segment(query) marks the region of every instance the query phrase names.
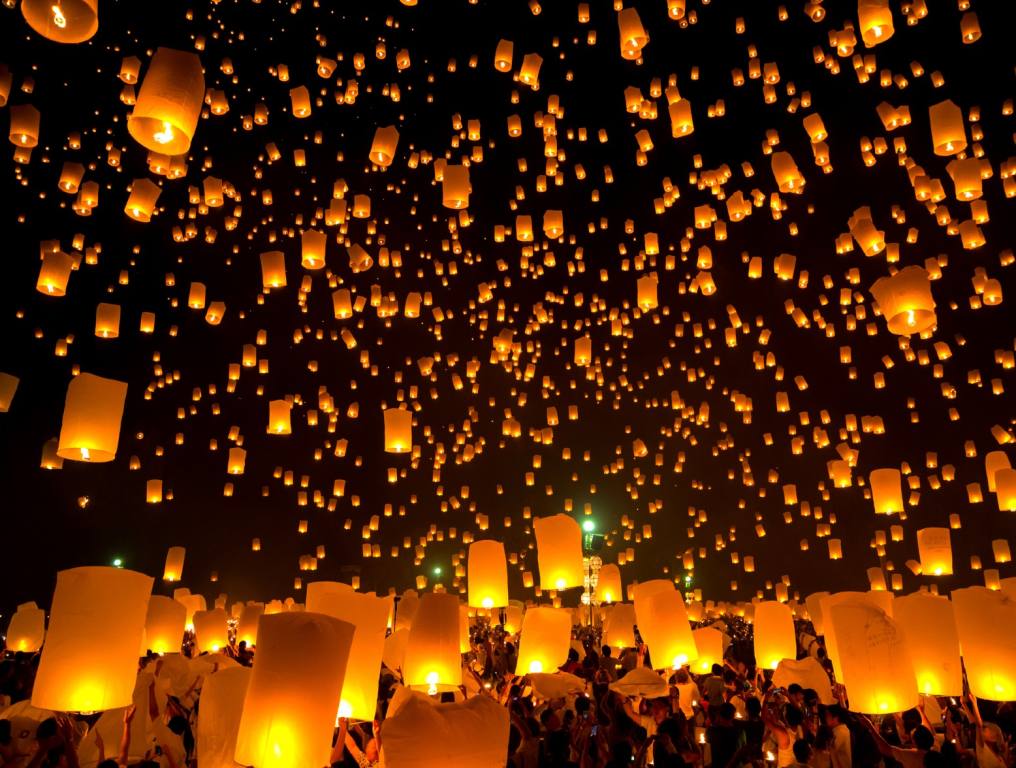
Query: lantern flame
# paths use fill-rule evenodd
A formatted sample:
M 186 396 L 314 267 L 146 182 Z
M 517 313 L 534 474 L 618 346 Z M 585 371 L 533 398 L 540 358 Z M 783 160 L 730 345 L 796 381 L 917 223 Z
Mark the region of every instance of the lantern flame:
M 51 8 L 53 15 L 53 21 L 56 26 L 62 29 L 66 27 L 67 23 L 67 20 L 63 13 L 59 4 L 54 4 Z
M 172 126 L 169 122 L 163 120 L 163 130 L 155 133 L 152 138 L 159 144 L 166 144 L 174 140 L 174 134 Z

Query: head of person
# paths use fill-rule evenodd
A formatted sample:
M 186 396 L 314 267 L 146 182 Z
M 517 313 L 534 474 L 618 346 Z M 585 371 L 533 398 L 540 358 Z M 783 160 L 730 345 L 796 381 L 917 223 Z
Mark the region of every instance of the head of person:
M 658 724 L 662 722 L 668 718 L 670 714 L 669 700 L 665 698 L 656 698 L 651 701 L 650 706 L 650 713 L 654 721 Z
M 803 712 L 798 707 L 791 703 L 788 703 L 784 709 L 784 719 L 787 725 L 792 728 L 796 728 L 802 724 L 804 720 Z
M 918 725 L 911 733 L 911 740 L 916 748 L 925 751 L 931 750 L 934 746 L 934 735 L 925 725 Z
M 723 673 L 723 666 L 717 663 L 714 663 L 711 668 L 711 674 L 713 675 L 722 677 Z
M 796 763 L 808 764 L 812 756 L 813 751 L 811 746 L 805 739 L 799 739 L 794 742 L 792 749 Z
M 688 671 L 685 667 L 681 667 L 676 671 L 675 678 L 677 684 L 686 684 L 690 681 L 690 676 Z
M 736 708 L 729 702 L 725 702 L 717 708 L 717 718 L 718 724 L 726 726 L 732 725 L 736 715 Z
M 753 696 L 748 696 L 745 701 L 745 708 L 749 719 L 755 720 L 761 717 L 762 709 L 762 704 L 760 700 Z
M 825 722 L 828 727 L 832 728 L 845 722 L 845 715 L 842 707 L 837 704 L 826 706 L 824 713 Z
M 799 706 L 804 702 L 804 690 L 798 683 L 791 683 L 787 689 L 787 694 L 789 699 Z
M 579 660 L 579 656 L 578 651 L 574 648 L 569 648 L 567 660 L 568 660 L 568 663 L 577 663 Z
M 603 645 L 601 649 L 601 655 L 606 658 L 610 658 L 612 654 L 612 648 L 608 645 Z

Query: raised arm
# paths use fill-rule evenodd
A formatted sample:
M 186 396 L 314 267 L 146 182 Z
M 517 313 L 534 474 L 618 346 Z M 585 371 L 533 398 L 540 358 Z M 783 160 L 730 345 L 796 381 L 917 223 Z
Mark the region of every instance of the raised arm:
M 133 704 L 124 712 L 123 723 L 123 731 L 120 744 L 120 748 L 117 760 L 117 764 L 123 768 L 127 768 L 129 757 L 130 733 L 132 721 L 136 713 L 136 708 Z

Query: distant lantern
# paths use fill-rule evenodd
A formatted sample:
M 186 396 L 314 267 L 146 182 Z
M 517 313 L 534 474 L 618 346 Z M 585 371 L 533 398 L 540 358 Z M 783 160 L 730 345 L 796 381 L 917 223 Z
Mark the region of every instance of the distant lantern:
M 470 179 L 469 167 L 461 165 L 448 165 L 444 167 L 442 182 L 442 203 L 444 207 L 457 210 L 466 208 L 469 204 L 469 198 L 472 190 Z
M 231 447 L 228 455 L 227 470 L 228 474 L 239 475 L 244 473 L 245 467 L 246 451 L 238 447 Z
M 405 453 L 412 450 L 412 412 L 406 409 L 394 408 L 384 409 L 384 437 L 385 453 Z
M 41 609 L 33 602 L 28 602 L 18 606 L 9 623 L 6 634 L 5 642 L 6 650 L 10 652 L 21 653 L 35 653 L 42 647 L 45 634 L 45 611 Z
M 303 231 L 301 235 L 302 251 L 301 263 L 304 268 L 312 270 L 320 269 L 325 266 L 327 236 L 322 232 L 311 228 Z
M 38 109 L 28 104 L 13 105 L 9 108 L 10 122 L 9 141 L 17 147 L 30 149 L 38 145 L 40 126 L 40 113 Z
M 615 603 L 606 607 L 606 614 L 603 625 L 603 631 L 602 644 L 615 648 L 626 648 L 635 647 L 634 627 L 635 619 L 634 606 L 629 603 Z
M 267 433 L 277 435 L 286 435 L 291 434 L 291 414 L 292 404 L 287 400 L 279 399 L 269 401 L 269 415 L 267 429 Z
M 639 278 L 637 282 L 637 300 L 640 310 L 647 311 L 658 307 L 658 279 L 654 276 L 648 275 Z
M 115 567 L 80 567 L 59 572 L 50 611 L 50 622 L 32 693 L 31 705 L 40 709 L 68 712 L 95 712 L 129 706 L 133 700 L 138 659 L 153 580 L 144 574 Z
M 869 480 L 874 508 L 877 514 L 896 514 L 904 511 L 900 470 L 891 468 L 874 469 L 869 476 Z
M 0 414 L 9 411 L 19 384 L 19 379 L 11 374 L 0 372 Z
M 951 156 L 959 153 L 966 149 L 967 141 L 962 110 L 952 100 L 945 100 L 929 107 L 929 116 L 934 154 L 941 156 Z
M 118 338 L 119 332 L 121 308 L 118 304 L 100 303 L 96 307 L 95 334 L 96 337 L 107 339 L 113 339 Z
M 70 276 L 74 266 L 74 258 L 60 251 L 47 251 L 43 255 L 39 274 L 36 285 L 36 290 L 48 296 L 61 297 L 65 295 Z
M 792 156 L 787 152 L 781 151 L 772 153 L 771 163 L 772 171 L 780 192 L 789 193 L 801 193 L 806 183 Z
M 703 627 L 692 631 L 698 654 L 691 669 L 698 674 L 709 674 L 714 664 L 723 664 L 724 651 L 723 646 L 723 632 L 713 627 Z
M 52 41 L 70 44 L 83 42 L 91 39 L 98 29 L 98 0 L 22 0 L 22 12 L 26 21 L 37 33 Z
M 1013 633 L 1005 630 L 1016 626 L 1016 601 L 1004 592 L 976 586 L 952 591 L 950 595 L 954 611 L 965 670 L 971 693 L 976 697 L 997 701 L 1016 701 L 1016 645 L 1013 641 Z
M 301 118 L 305 118 L 311 115 L 312 111 L 312 105 L 309 91 L 306 86 L 299 86 L 290 90 L 291 109 L 294 117 Z
M 160 47 L 152 58 L 138 94 L 136 103 L 128 122 L 128 131 L 135 140 L 150 151 L 171 156 L 184 154 L 189 150 L 199 119 L 205 94 L 204 74 L 198 54 Z
M 399 139 L 399 133 L 395 126 L 386 126 L 376 128 L 370 149 L 370 161 L 380 167 L 387 168 L 392 164 Z
M 602 603 L 614 603 L 623 599 L 623 593 L 620 569 L 616 564 L 602 565 L 598 572 L 595 593 L 596 598 Z
M 668 105 L 668 111 L 671 122 L 672 137 L 677 138 L 689 135 L 694 131 L 694 125 L 691 104 L 689 100 L 681 98 Z
M 943 527 L 930 527 L 917 530 L 917 541 L 922 574 L 936 576 L 949 575 L 953 574 L 953 561 L 949 528 Z
M 262 603 L 249 603 L 244 605 L 241 611 L 236 632 L 236 643 L 244 642 L 250 647 L 256 646 L 257 632 L 261 616 L 266 613 L 266 606 Z
M 792 612 L 786 604 L 778 601 L 764 601 L 755 605 L 754 620 L 754 643 L 756 663 L 761 667 L 768 669 L 775 669 L 783 659 L 796 659 L 797 644 Z
M 280 251 L 269 251 L 261 254 L 262 284 L 264 290 L 286 287 L 287 283 L 284 254 Z
M 643 49 L 648 43 L 650 38 L 642 23 L 639 15 L 635 7 L 622 8 L 618 13 L 618 22 L 620 41 L 620 47 L 622 58 L 629 60 L 634 60 L 640 57 Z
M 468 606 L 476 608 L 499 608 L 508 606 L 507 566 L 504 547 L 501 542 L 493 540 L 473 541 L 469 546 L 467 568 Z
M 403 676 L 406 685 L 432 694 L 456 689 L 462 683 L 459 629 L 459 602 L 456 596 L 448 593 L 428 592 L 421 597 L 410 626 L 403 665 Z
M 199 653 L 216 653 L 228 646 L 228 618 L 224 609 L 219 608 L 211 610 L 195 611 L 192 619 L 195 641 Z
M 886 320 L 889 332 L 899 335 L 910 335 L 923 333 L 933 327 L 937 320 L 928 274 L 922 267 L 911 266 L 905 268 L 894 275 L 878 279 L 870 290 Z
M 553 673 L 566 662 L 570 645 L 571 629 L 571 616 L 569 610 L 546 607 L 531 607 L 525 613 L 519 638 L 516 674 L 523 675 L 535 673 Z
M 917 683 L 904 634 L 893 620 L 878 607 L 860 600 L 847 600 L 827 607 L 826 627 L 835 633 L 837 650 L 837 677 L 849 690 L 851 710 L 867 714 L 885 714 L 901 712 L 916 706 L 918 699 Z
M 658 581 L 662 582 L 660 590 L 640 589 L 635 592 L 635 606 L 636 620 L 640 635 L 648 646 L 654 669 L 678 668 L 695 660 L 698 652 L 689 622 L 685 605 L 680 594 L 669 581 L 655 580 L 638 585 L 644 588 L 647 584 L 651 585 Z
M 352 624 L 318 613 L 286 612 L 261 617 L 257 640 L 257 665 L 253 668 L 245 698 L 238 732 L 234 759 L 241 764 L 261 768 L 304 768 L 328 764 L 342 687 L 355 629 Z
M 183 569 L 185 561 L 186 549 L 180 546 L 173 546 L 168 549 L 164 567 L 163 580 L 169 582 L 176 582 L 182 580 Z
M 893 36 L 894 32 L 893 18 L 888 0 L 858 0 L 858 19 L 862 40 L 866 47 L 872 47 L 887 40 Z
M 924 695 L 961 696 L 963 692 L 959 637 L 952 605 L 947 598 L 924 592 L 917 592 L 910 595 L 899 597 L 894 601 L 894 617 L 906 639 L 917 680 L 918 691 Z
M 1012 468 L 1001 468 L 995 471 L 996 497 L 997 503 L 1000 511 L 1007 512 L 1016 512 L 1016 469 Z
M 533 524 L 536 542 L 541 588 L 545 590 L 561 590 L 581 586 L 584 580 L 584 571 L 582 545 L 582 533 L 578 522 L 573 518 L 563 513 L 547 517 L 535 518 Z
M 574 363 L 579 366 L 585 366 L 589 365 L 592 359 L 592 339 L 588 336 L 583 336 L 576 339 L 574 343 Z
M 146 614 L 144 651 L 150 651 L 157 654 L 180 653 L 187 619 L 187 609 L 181 602 L 165 596 L 153 595 L 149 601 Z
M 157 184 L 146 178 L 139 178 L 133 182 L 130 194 L 125 205 L 125 212 L 130 218 L 143 223 L 150 221 L 156 207 L 157 202 L 162 190 Z
M 61 458 L 84 461 L 99 462 L 113 461 L 116 454 L 127 389 L 127 383 L 82 373 L 71 380 L 67 392 L 57 453 Z
M 513 61 L 513 42 L 509 40 L 500 39 L 495 49 L 494 65 L 497 70 L 501 72 L 507 72 L 511 70 Z

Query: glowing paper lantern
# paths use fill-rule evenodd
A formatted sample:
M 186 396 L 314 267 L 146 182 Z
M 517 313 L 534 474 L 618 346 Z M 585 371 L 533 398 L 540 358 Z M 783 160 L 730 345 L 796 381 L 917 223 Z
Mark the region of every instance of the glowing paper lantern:
M 188 151 L 197 126 L 205 93 L 203 70 L 198 54 L 160 47 L 153 56 L 143 81 L 132 113 L 128 122 L 128 131 L 135 140 L 151 151 L 171 156 L 184 154 Z
M 236 741 L 235 760 L 243 765 L 265 768 L 303 768 L 328 764 L 336 716 L 355 627 L 351 624 L 322 614 L 302 612 L 288 612 L 261 617 L 257 641 L 257 663 L 253 669 L 245 697 Z
M 807 596 L 805 599 L 805 604 L 817 636 L 821 636 L 825 634 L 824 629 L 824 615 L 822 609 L 822 602 L 823 598 L 829 597 L 830 593 L 826 592 L 818 592 Z
M 1016 626 L 1016 600 L 1005 592 L 976 586 L 952 591 L 950 595 L 965 669 L 971 692 L 974 696 L 995 701 L 1016 701 L 1016 636 L 1006 629 Z
M 827 607 L 827 622 L 836 638 L 838 653 L 837 678 L 846 686 L 851 710 L 867 714 L 884 714 L 901 712 L 916 706 L 918 699 L 917 681 L 904 635 L 894 621 L 885 612 L 871 604 L 860 601 L 847 600 Z
M 918 689 L 923 694 L 946 696 L 961 696 L 963 691 L 959 639 L 953 608 L 948 599 L 925 592 L 919 592 L 899 597 L 894 602 L 894 613 L 896 621 L 905 636 L 916 676 Z
M 203 682 L 198 712 L 196 740 L 198 762 L 205 768 L 235 768 L 234 754 L 244 702 L 252 673 L 249 667 L 237 666 L 220 670 L 206 677 Z
M 635 614 L 633 605 L 629 603 L 616 603 L 606 608 L 606 616 L 603 626 L 602 644 L 615 648 L 624 648 L 635 647 L 636 643 L 634 634 Z
M 503 543 L 493 540 L 473 541 L 469 547 L 467 567 L 468 571 L 468 603 L 469 607 L 491 608 L 508 606 L 507 566 Z
M 869 474 L 869 480 L 874 508 L 877 514 L 888 514 L 899 513 L 903 511 L 903 501 L 901 483 L 901 474 L 899 470 L 891 468 L 875 469 Z
M 45 611 L 41 609 L 33 602 L 27 602 L 18 606 L 7 628 L 6 637 L 6 650 L 10 652 L 19 652 L 34 653 L 42 647 L 45 634 Z
M 7 373 L 0 372 L 0 413 L 9 411 L 19 383 L 19 378 Z
M 643 276 L 638 279 L 637 284 L 637 301 L 639 306 L 644 312 L 658 307 L 658 281 L 656 277 L 652 276 Z
M 273 400 L 269 402 L 269 418 L 266 433 L 277 435 L 286 435 L 291 434 L 291 412 L 292 404 L 286 400 Z
M 258 626 L 261 616 L 265 614 L 266 609 L 264 603 L 247 603 L 242 608 L 239 619 L 236 632 L 236 643 L 244 642 L 249 646 L 254 646 L 256 642 Z
M 311 270 L 321 269 L 325 266 L 327 237 L 323 232 L 312 229 L 302 231 L 301 240 L 302 250 L 301 263 L 304 268 Z
M 755 604 L 754 623 L 754 646 L 756 662 L 759 666 L 774 670 L 783 659 L 797 659 L 797 646 L 792 613 L 787 604 L 776 601 L 766 601 Z
M 1002 468 L 995 471 L 996 497 L 999 510 L 1005 512 L 1011 512 L 1016 511 L 1016 469 L 1012 468 Z
M 951 543 L 949 528 L 941 527 L 932 527 L 917 530 L 917 541 L 921 566 L 923 574 L 936 576 L 951 575 L 953 571 Z
M 459 600 L 452 594 L 431 592 L 423 595 L 419 602 L 409 630 L 403 667 L 403 679 L 408 686 L 431 693 L 456 689 L 461 683 L 461 658 L 459 648 Z
M 893 19 L 888 0 L 858 0 L 858 18 L 861 37 L 866 47 L 872 47 L 891 38 L 894 33 Z
M 677 668 L 695 660 L 698 652 L 690 627 L 685 605 L 680 593 L 675 590 L 672 583 L 666 580 L 655 580 L 637 585 L 643 589 L 636 590 L 634 604 L 639 633 L 648 646 L 655 669 Z M 653 585 L 658 582 L 662 582 L 659 589 L 645 589 L 649 585 Z
M 534 673 L 555 672 L 558 667 L 566 662 L 570 646 L 571 626 L 571 616 L 567 610 L 545 607 L 531 607 L 526 612 L 523 619 L 518 648 L 516 674 L 523 675 Z
M 390 166 L 394 157 L 399 138 L 399 133 L 395 126 L 377 127 L 373 138 L 370 150 L 370 158 L 372 162 L 381 167 L 386 168 Z
M 178 601 L 164 596 L 154 595 L 149 600 L 145 623 L 145 650 L 160 654 L 180 652 L 187 619 L 187 608 Z
M 870 289 L 886 321 L 890 332 L 899 335 L 908 335 L 919 334 L 933 327 L 937 320 L 934 301 L 927 271 L 917 266 L 909 266 L 889 277 L 880 278 Z
M 634 60 L 639 58 L 643 49 L 648 43 L 650 38 L 642 23 L 635 7 L 622 8 L 618 13 L 618 23 L 620 38 L 621 56 L 627 60 Z
M 139 649 L 142 643 L 147 606 L 154 580 L 140 573 L 114 567 L 80 567 L 59 572 L 51 609 L 49 627 L 32 694 L 32 705 L 44 709 L 72 712 L 93 712 L 127 706 L 131 703 L 135 683 Z
M 168 549 L 164 569 L 163 580 L 170 582 L 179 581 L 182 577 L 183 570 L 186 552 L 186 548 L 179 546 L 173 546 Z
M 777 688 L 786 688 L 795 682 L 803 688 L 815 690 L 821 703 L 825 705 L 835 704 L 836 700 L 832 692 L 829 675 L 815 658 L 809 656 L 799 660 L 785 659 L 780 662 L 772 677 L 773 686 Z
M 397 408 L 384 409 L 385 453 L 406 453 L 412 449 L 412 414 L 409 410 Z
M 284 254 L 280 251 L 269 251 L 261 254 L 260 258 L 261 262 L 263 288 L 267 291 L 271 288 L 275 288 L 286 287 L 287 283 Z
M 64 296 L 74 264 L 74 258 L 60 251 L 47 251 L 43 256 L 36 287 L 39 292 L 47 295 L 57 297 Z
M 220 608 L 211 610 L 195 611 L 192 619 L 196 645 L 201 653 L 212 652 L 217 652 L 228 645 L 228 631 L 227 622 L 228 618 L 224 610 Z
M 388 618 L 391 608 L 391 599 L 358 593 L 350 588 L 330 588 L 310 590 L 319 583 L 308 584 L 306 610 L 325 614 L 349 623 L 356 627 L 349 653 L 349 661 L 341 692 L 338 716 L 371 722 L 374 718 L 377 702 L 378 685 Z M 332 586 L 336 582 L 324 582 Z
M 599 569 L 595 591 L 596 598 L 602 603 L 613 603 L 622 599 L 623 593 L 620 569 L 616 564 L 608 564 L 603 566 Z
M 444 167 L 442 183 L 442 201 L 444 207 L 458 210 L 468 207 L 470 194 L 472 190 L 469 173 L 469 167 L 460 165 L 449 165 Z
M 79 43 L 89 40 L 98 29 L 98 0 L 23 0 L 21 7 L 25 20 L 37 33 L 50 40 L 61 43 Z
M 155 210 L 157 202 L 162 190 L 158 185 L 146 178 L 139 178 L 133 182 L 130 194 L 125 205 L 125 212 L 130 218 L 143 223 L 149 222 Z
M 541 588 L 561 590 L 583 585 L 584 571 L 582 547 L 582 533 L 578 522 L 573 518 L 564 514 L 558 514 L 549 517 L 535 518 L 532 522 L 536 541 Z
M 118 447 L 120 427 L 127 390 L 126 383 L 85 373 L 81 374 L 72 379 L 68 387 L 57 453 L 61 458 L 84 461 L 101 462 L 113 461 Z
M 952 100 L 945 100 L 929 107 L 929 115 L 934 153 L 940 156 L 949 156 L 961 153 L 967 146 L 967 142 L 962 111 Z
M 697 656 L 692 665 L 692 671 L 698 674 L 709 674 L 714 664 L 723 664 L 724 651 L 723 646 L 723 633 L 712 627 L 702 627 L 692 632 L 696 647 Z

